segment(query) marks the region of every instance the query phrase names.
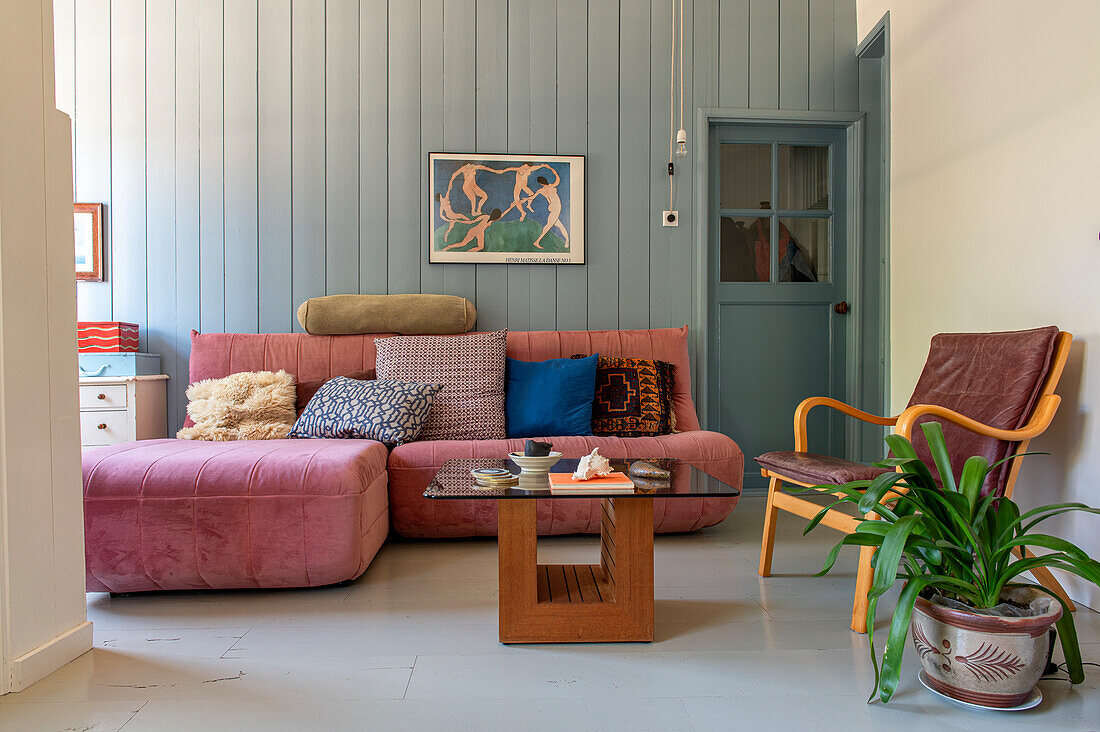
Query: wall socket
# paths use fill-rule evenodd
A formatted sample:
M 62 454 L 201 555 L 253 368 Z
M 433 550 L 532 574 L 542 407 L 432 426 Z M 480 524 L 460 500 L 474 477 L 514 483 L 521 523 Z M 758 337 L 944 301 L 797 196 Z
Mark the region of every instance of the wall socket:
M 676 227 L 679 223 L 679 213 L 675 210 L 666 210 L 662 212 L 662 224 L 666 227 Z

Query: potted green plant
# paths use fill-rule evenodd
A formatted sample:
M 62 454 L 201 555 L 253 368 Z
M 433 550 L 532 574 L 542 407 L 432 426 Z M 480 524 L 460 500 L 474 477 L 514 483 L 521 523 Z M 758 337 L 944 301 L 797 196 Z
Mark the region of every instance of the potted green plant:
M 944 695 L 983 706 L 1005 708 L 1019 705 L 1030 696 L 1050 657 L 1050 625 L 1055 625 L 1072 683 L 1083 682 L 1084 671 L 1073 618 L 1061 599 L 1040 585 L 1022 581 L 1020 576 L 1037 567 L 1057 568 L 1100 585 L 1100 564 L 1067 540 L 1035 531 L 1040 522 L 1071 511 L 1100 512 L 1082 503 L 1056 503 L 1022 512 L 1011 499 L 980 494 L 987 475 L 995 467 L 978 455 L 968 458 L 956 480 L 940 424 L 933 422 L 921 424 L 935 466 L 921 461 L 909 440 L 896 434 L 886 437 L 892 456 L 877 465 L 896 471 L 839 486 L 818 486 L 840 496 L 828 509 L 844 503 L 854 504 L 866 519 L 832 548 L 818 577 L 829 572 L 844 545 L 877 547 L 866 622 L 876 683 L 868 702 L 877 696 L 887 703 L 897 688 L 906 637 L 910 632 L 924 669 L 923 682 Z M 880 663 L 874 645 L 873 629 L 878 599 L 899 582 L 903 582 Z M 1028 546 L 1047 552 L 1039 556 L 1015 556 Z M 826 515 L 824 510 L 806 527 L 806 534 Z M 941 477 L 939 485 L 933 476 L 933 466 Z

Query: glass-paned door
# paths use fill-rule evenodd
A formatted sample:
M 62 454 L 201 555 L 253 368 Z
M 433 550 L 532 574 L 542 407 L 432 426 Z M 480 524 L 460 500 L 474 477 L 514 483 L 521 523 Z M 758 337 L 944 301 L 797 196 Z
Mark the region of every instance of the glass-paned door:
M 845 137 L 842 129 L 821 126 L 774 126 L 723 124 L 712 129 L 709 232 L 710 338 L 710 425 L 737 440 L 746 456 L 746 487 L 764 484 L 751 458 L 766 451 L 793 449 L 792 410 L 807 396 L 844 397 L 846 285 L 845 260 L 847 249 Z M 840 421 L 823 417 L 810 423 L 810 442 L 812 451 L 842 456 L 845 452 Z

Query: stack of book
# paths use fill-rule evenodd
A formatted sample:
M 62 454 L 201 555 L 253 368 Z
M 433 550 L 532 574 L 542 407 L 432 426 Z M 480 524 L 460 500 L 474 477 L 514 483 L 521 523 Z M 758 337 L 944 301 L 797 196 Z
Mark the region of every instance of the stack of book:
M 598 495 L 603 494 L 629 494 L 634 493 L 635 487 L 632 481 L 622 472 L 613 472 L 606 476 L 594 478 L 587 480 L 577 480 L 569 473 L 549 473 L 550 489 L 552 494 Z

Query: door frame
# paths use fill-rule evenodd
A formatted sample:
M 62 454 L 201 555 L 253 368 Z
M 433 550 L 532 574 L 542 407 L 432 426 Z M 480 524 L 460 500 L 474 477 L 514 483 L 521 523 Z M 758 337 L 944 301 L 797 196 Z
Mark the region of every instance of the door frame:
M 859 405 L 879 405 L 884 395 L 861 394 L 859 374 L 865 366 L 863 345 L 857 335 L 870 327 L 879 332 L 879 322 L 864 322 L 877 315 L 875 321 L 886 318 L 885 302 L 879 303 L 872 314 L 856 295 L 862 291 L 863 273 L 858 265 L 864 250 L 863 232 L 865 115 L 861 112 L 840 112 L 702 107 L 697 110 L 695 124 L 695 149 L 701 151 L 695 161 L 693 188 L 693 229 L 696 289 L 692 309 L 696 368 L 694 390 L 705 406 L 698 415 L 705 430 L 710 422 L 712 404 L 708 404 L 710 343 L 709 313 L 711 292 L 708 274 L 711 194 L 709 153 L 711 140 L 711 128 L 714 123 L 730 123 L 765 126 L 789 126 L 808 125 L 843 128 L 846 134 L 847 179 L 845 183 L 847 202 L 846 222 L 849 238 L 845 255 L 847 268 L 846 299 L 857 304 L 846 324 L 846 370 L 844 382 L 848 399 Z M 845 430 L 846 457 L 852 457 L 858 443 L 858 426 L 846 419 Z

